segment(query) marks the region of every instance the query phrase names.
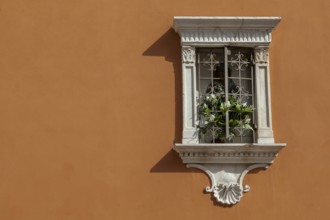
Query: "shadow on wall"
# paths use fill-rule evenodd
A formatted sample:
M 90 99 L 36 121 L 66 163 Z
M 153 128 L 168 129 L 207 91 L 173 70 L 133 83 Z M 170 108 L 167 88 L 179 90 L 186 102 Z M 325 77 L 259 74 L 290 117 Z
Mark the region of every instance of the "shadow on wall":
M 174 143 L 180 142 L 182 137 L 181 135 L 182 129 L 182 85 L 181 62 L 181 52 L 180 39 L 177 33 L 173 29 L 169 29 L 154 43 L 145 51 L 143 52 L 143 56 L 163 56 L 167 62 L 168 61 L 172 63 L 174 72 L 175 88 L 174 95 L 175 93 L 175 124 Z
M 202 172 L 196 169 L 186 168 L 185 164 L 183 164 L 180 158 L 177 153 L 173 150 L 170 150 L 167 154 L 162 157 L 150 170 L 151 173 L 167 173 L 165 172 L 172 173 L 179 173 Z
M 173 143 L 180 143 L 182 138 L 182 82 L 181 59 L 181 48 L 179 35 L 171 28 L 170 28 L 155 42 L 147 49 L 143 52 L 143 56 L 161 56 L 165 58 L 165 60 L 172 63 L 173 68 L 175 91 L 174 90 L 175 98 L 174 96 L 175 104 L 175 123 L 174 138 Z M 177 154 L 171 149 L 160 161 L 151 168 L 150 172 L 191 172 L 191 170 L 186 168 Z

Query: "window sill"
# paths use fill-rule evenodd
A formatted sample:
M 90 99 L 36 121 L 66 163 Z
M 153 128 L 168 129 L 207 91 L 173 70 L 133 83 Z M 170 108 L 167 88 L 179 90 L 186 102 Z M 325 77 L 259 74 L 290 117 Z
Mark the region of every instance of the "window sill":
M 184 164 L 185 163 L 266 163 L 271 164 L 282 148 L 287 145 L 283 143 L 277 144 L 263 144 L 259 143 L 247 144 L 242 143 L 234 144 L 206 144 L 175 144 L 174 149 L 180 156 Z

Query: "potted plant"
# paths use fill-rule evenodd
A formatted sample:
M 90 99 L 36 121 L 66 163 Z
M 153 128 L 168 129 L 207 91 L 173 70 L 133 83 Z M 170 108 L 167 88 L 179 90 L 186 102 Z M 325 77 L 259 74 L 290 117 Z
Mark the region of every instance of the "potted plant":
M 251 114 L 254 110 L 253 106 L 249 105 L 245 102 L 242 102 L 241 96 L 236 94 L 232 95 L 229 95 L 226 102 L 225 93 L 222 85 L 217 84 L 211 88 L 209 93 L 200 97 L 199 102 L 198 110 L 199 122 L 198 126 L 199 130 L 200 139 L 205 139 L 207 135 L 212 138 L 211 142 L 216 143 L 231 143 L 234 137 L 242 135 L 242 132 L 245 130 L 253 131 L 254 130 L 251 125 Z M 228 135 L 226 129 L 228 126 Z

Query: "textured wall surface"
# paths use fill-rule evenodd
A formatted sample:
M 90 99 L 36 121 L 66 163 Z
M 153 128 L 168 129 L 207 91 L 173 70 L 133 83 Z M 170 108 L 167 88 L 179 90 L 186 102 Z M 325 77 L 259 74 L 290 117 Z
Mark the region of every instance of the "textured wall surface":
M 329 171 L 330 164 L 329 103 L 330 0 L 271 0 L 203 0 L 132 0 L 128 1 L 110 0 L 0 0 L 0 220 L 98 220 L 163 219 L 180 220 L 214 219 L 293 220 L 326 219 L 330 208 Z M 210 195 L 203 193 L 203 188 L 210 184 L 207 176 L 197 170 L 185 168 L 176 154 L 171 150 L 173 143 L 180 141 L 182 127 L 180 46 L 179 37 L 171 28 L 174 15 L 189 16 L 282 16 L 282 21 L 274 32 L 271 47 L 271 79 L 273 122 L 276 142 L 289 144 L 267 171 L 248 174 L 244 181 L 252 187 L 239 204 L 231 207 L 223 207 L 213 204 Z

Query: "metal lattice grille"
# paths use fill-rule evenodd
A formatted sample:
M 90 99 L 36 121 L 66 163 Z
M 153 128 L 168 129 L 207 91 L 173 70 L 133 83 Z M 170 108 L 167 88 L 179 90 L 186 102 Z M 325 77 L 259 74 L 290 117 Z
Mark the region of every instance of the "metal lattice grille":
M 199 118 L 200 142 L 207 143 L 219 143 L 223 142 L 246 143 L 252 143 L 254 140 L 254 131 L 252 127 L 254 120 L 254 74 L 252 61 L 253 55 L 251 48 L 233 48 L 225 47 L 223 48 L 202 48 L 197 50 L 197 74 L 198 81 L 197 86 L 197 90 L 199 94 Z

